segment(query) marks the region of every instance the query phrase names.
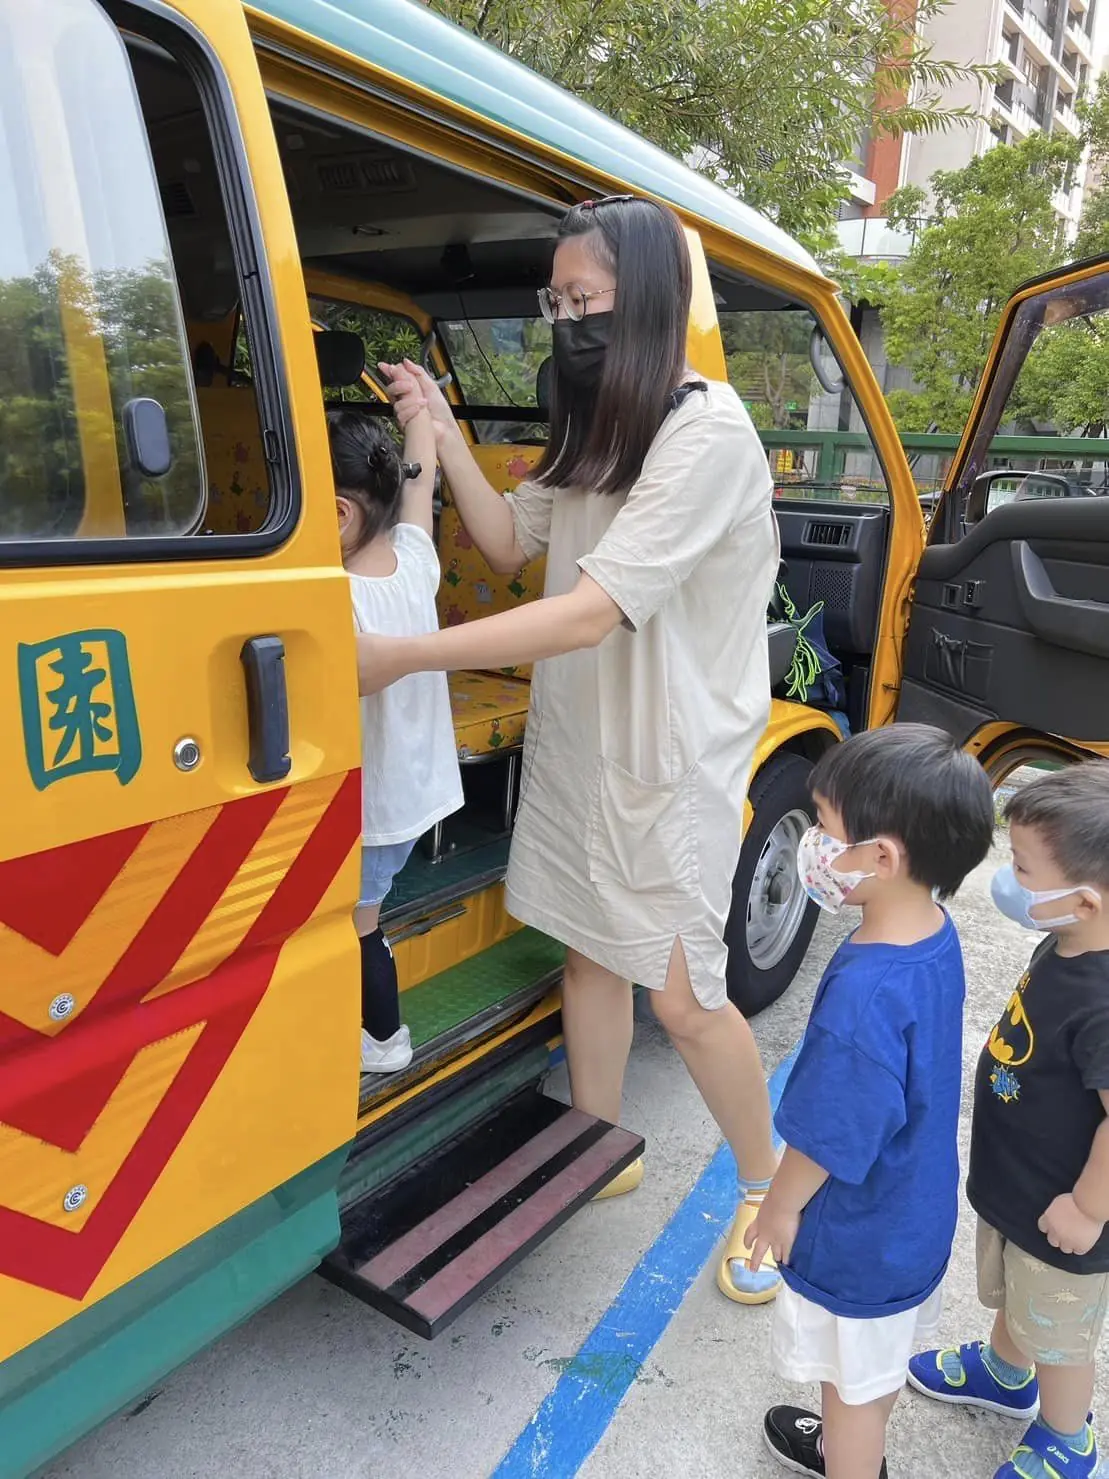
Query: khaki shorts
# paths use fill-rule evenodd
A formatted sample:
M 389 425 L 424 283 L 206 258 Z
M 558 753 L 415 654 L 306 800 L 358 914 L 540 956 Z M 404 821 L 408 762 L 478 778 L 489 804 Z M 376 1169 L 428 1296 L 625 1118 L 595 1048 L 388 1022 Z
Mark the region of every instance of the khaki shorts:
M 1079 1275 L 1059 1270 L 1022 1251 L 980 1218 L 977 1230 L 977 1273 L 979 1301 L 988 1309 L 1003 1310 L 1012 1340 L 1032 1362 L 1045 1365 L 1084 1365 L 1093 1363 L 1105 1319 L 1109 1286 L 1109 1273 Z

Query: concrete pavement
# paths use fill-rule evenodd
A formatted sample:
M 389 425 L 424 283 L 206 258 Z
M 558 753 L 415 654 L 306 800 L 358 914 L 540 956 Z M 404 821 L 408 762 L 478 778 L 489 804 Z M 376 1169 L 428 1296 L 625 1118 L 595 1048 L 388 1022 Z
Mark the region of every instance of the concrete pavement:
M 616 1408 L 594 1451 L 577 1471 L 591 1479 L 665 1479 L 693 1474 L 708 1479 L 768 1479 L 782 1473 L 761 1447 L 760 1422 L 765 1407 L 776 1401 L 811 1401 L 814 1394 L 785 1389 L 765 1359 L 770 1311 L 735 1308 L 717 1294 L 710 1257 L 647 1358 L 632 1372 L 575 1356 L 659 1232 L 669 1223 L 719 1145 L 719 1136 L 674 1052 L 652 1021 L 638 1022 L 623 1121 L 648 1137 L 648 1172 L 643 1187 L 630 1197 L 586 1208 L 433 1344 L 421 1342 L 318 1279 L 309 1279 L 170 1378 L 133 1411 L 115 1419 L 46 1471 L 47 1479 L 391 1479 L 443 1474 L 478 1479 L 491 1475 L 568 1368 L 594 1411 Z M 1020 1430 L 1001 1419 L 941 1409 L 907 1394 L 892 1419 L 888 1462 L 893 1479 L 921 1479 L 944 1472 L 990 1479 Z M 1001 917 L 989 902 L 989 873 L 1005 855 L 1002 837 L 995 857 L 970 879 L 954 905 L 969 970 L 964 1073 L 969 1086 L 976 1056 L 1031 952 L 1035 938 Z M 839 921 L 822 921 L 800 976 L 785 998 L 754 1024 L 768 1073 L 797 1043 L 821 969 L 845 928 Z M 947 1286 L 942 1339 L 951 1344 L 985 1333 L 989 1321 L 974 1301 L 972 1216 L 964 1214 Z M 546 1479 L 572 1479 L 554 1457 L 529 1468 Z M 1109 1393 L 1103 1376 L 1095 1401 L 1106 1410 Z M 634 1378 L 623 1402 L 614 1405 L 629 1375 Z M 515 1479 L 517 1464 L 502 1468 L 502 1479 Z

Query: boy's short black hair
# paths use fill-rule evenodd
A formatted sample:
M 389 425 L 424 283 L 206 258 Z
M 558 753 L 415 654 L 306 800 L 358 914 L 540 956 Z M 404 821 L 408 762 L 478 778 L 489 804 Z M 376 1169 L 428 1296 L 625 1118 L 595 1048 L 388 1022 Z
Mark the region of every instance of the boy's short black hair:
M 946 898 L 954 894 L 968 873 L 986 857 L 993 839 L 995 820 L 991 783 L 979 763 L 941 730 L 927 725 L 904 723 L 864 732 L 830 748 L 816 765 L 811 778 L 811 791 L 827 800 L 842 817 L 848 842 L 866 841 L 879 836 L 892 837 L 904 847 L 910 877 Z
M 1005 807 L 1006 821 L 1034 829 L 1040 833 L 1052 856 L 1069 883 L 1098 885 L 1109 890 L 1109 761 L 1088 761 L 1039 777 L 1014 794 Z

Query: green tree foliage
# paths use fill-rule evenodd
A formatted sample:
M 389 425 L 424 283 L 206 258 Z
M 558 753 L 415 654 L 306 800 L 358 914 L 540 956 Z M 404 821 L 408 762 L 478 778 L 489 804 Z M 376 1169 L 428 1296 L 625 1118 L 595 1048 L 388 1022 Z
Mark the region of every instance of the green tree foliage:
M 865 289 L 879 305 L 889 361 L 910 370 L 916 389 L 891 393 L 890 404 L 901 431 L 959 431 L 964 423 L 1006 301 L 1018 285 L 1062 260 L 1067 248 L 1052 199 L 1078 161 L 1081 146 L 1070 137 L 1035 134 L 1017 145 L 996 147 L 959 170 L 934 175 L 930 202 L 921 191 L 909 187 L 893 194 L 886 210 L 892 227 L 916 231 L 911 253 L 900 267 L 872 270 Z
M 1009 399 L 1014 419 L 1025 424 L 1019 429 L 1033 431 L 1049 427 L 1061 435 L 1101 435 L 1109 418 L 1109 325 L 1104 314 L 1075 317 L 1065 322 L 1042 329 L 1023 366 Z
M 728 379 L 744 402 L 756 426 L 761 430 L 782 430 L 805 426 L 810 399 L 818 391 L 809 356 L 809 341 L 813 322 L 807 314 L 778 311 L 723 312 L 720 323 L 728 370 Z
M 444 322 L 439 326 L 463 395 L 469 403 L 523 408 L 536 406 L 536 383 L 540 365 L 551 354 L 551 330 L 538 315 L 534 319 L 512 318 Z
M 167 262 L 150 262 L 142 268 L 89 273 L 77 259 L 54 251 L 30 275 L 0 279 L 0 538 L 58 537 L 76 533 L 85 509 L 87 460 L 99 437 L 115 443 L 116 462 L 122 471 L 128 532 L 137 534 L 174 533 L 191 527 L 198 515 L 201 494 L 189 367 L 179 321 L 175 286 Z M 152 397 L 165 409 L 173 454 L 171 472 L 154 482 L 129 471 L 122 431 L 123 404 L 135 397 Z M 106 372 L 111 411 L 100 413 L 95 388 Z M 82 365 L 78 384 L 73 365 Z
M 839 165 L 852 159 L 867 131 L 930 133 L 968 115 L 966 110 L 943 107 L 940 90 L 958 76 L 986 74 L 989 69 L 961 68 L 937 58 L 921 38 L 927 21 L 943 8 L 945 0 L 921 0 L 915 8 L 888 6 L 885 0 L 577 0 L 431 0 L 436 9 L 679 157 L 696 159 L 698 167 L 753 206 L 772 214 L 785 229 L 819 247 L 830 245 L 836 208 L 848 195 Z

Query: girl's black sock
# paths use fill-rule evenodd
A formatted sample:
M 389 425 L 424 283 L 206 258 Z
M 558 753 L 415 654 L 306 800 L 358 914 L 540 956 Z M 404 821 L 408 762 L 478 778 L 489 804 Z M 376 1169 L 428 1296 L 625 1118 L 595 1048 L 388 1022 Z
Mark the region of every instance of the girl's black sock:
M 362 1026 L 378 1042 L 388 1041 L 400 1028 L 399 992 L 397 974 L 392 952 L 382 930 L 378 929 L 361 938 L 362 986 Z

